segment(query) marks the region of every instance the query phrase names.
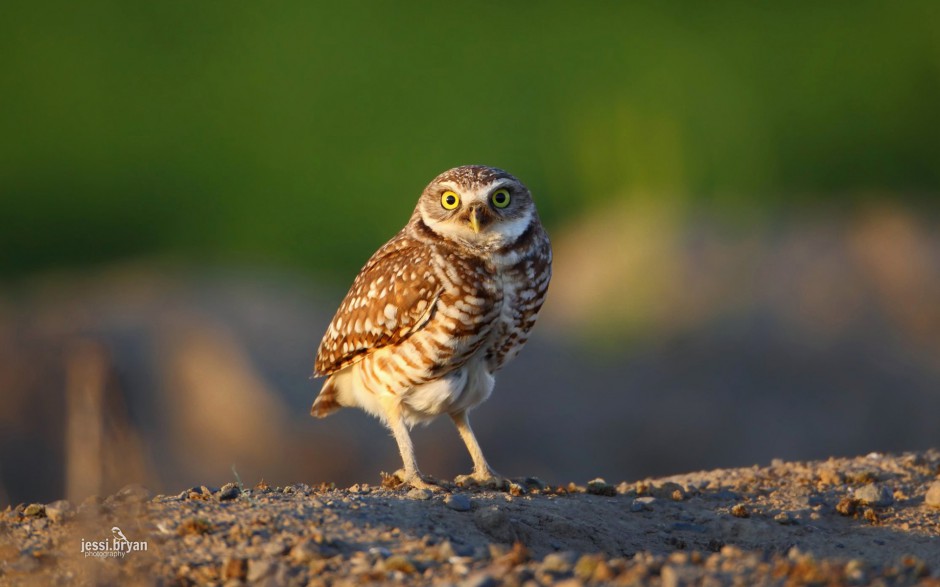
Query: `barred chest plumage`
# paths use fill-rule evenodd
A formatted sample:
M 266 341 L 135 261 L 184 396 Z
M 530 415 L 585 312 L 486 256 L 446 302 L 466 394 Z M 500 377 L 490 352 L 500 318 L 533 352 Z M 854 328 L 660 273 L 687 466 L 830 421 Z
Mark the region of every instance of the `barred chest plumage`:
M 536 321 L 545 297 L 551 275 L 551 251 L 547 237 L 541 227 L 534 224 L 514 246 L 503 252 L 495 253 L 492 263 L 497 286 L 501 291 L 500 313 L 484 348 L 487 366 L 490 372 L 495 372 L 516 356 L 528 340 L 529 334 Z
M 395 363 L 377 353 L 371 363 L 380 369 L 367 368 L 367 372 L 391 370 L 400 377 L 369 377 L 377 385 L 383 379 L 389 392 L 398 393 L 406 385 L 420 384 L 458 370 L 471 360 L 480 359 L 489 373 L 495 372 L 518 353 L 526 342 L 544 299 L 550 277 L 551 253 L 547 238 L 540 227 L 532 227 L 509 249 L 484 253 L 455 247 L 451 244 L 426 242 L 428 282 L 439 288 L 437 300 L 423 328 L 401 343 L 395 353 L 406 360 Z M 421 225 L 405 231 L 402 241 L 407 247 L 413 240 L 424 241 Z M 421 259 L 414 259 L 414 267 L 420 267 Z

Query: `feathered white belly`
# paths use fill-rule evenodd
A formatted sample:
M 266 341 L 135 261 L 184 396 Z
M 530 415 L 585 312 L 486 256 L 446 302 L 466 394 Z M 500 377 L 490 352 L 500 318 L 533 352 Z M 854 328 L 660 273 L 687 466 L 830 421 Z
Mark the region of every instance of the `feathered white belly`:
M 418 423 L 425 423 L 442 414 L 459 412 L 471 409 L 486 400 L 492 392 L 495 381 L 480 353 L 461 367 L 435 380 L 410 388 L 399 395 L 383 390 L 368 389 L 363 379 L 359 362 L 334 375 L 339 404 L 348 407 L 358 407 L 385 421 L 387 408 L 390 403 L 400 401 L 405 422 L 410 427 Z
M 416 422 L 428 420 L 443 413 L 453 413 L 468 410 L 480 404 L 488 398 L 494 388 L 494 378 L 487 370 L 483 359 L 474 357 L 462 367 L 439 379 L 414 387 L 405 394 L 403 401 L 408 416 Z

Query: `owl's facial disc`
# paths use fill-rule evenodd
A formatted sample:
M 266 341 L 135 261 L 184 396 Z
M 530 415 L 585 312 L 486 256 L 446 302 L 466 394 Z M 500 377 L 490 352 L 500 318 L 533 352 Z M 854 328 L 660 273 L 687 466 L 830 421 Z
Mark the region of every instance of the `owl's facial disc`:
M 472 188 L 444 182 L 440 189 L 444 190 L 441 197 L 441 209 L 435 210 L 442 214 L 430 219 L 430 224 L 434 224 L 443 231 L 471 242 L 494 238 L 490 231 L 499 231 L 499 224 L 504 221 L 503 210 L 494 206 L 492 192 L 497 191 L 492 184 Z M 504 194 L 509 193 L 504 187 L 498 190 Z M 429 221 L 428 214 L 424 214 L 425 222 Z
M 479 166 L 467 166 L 447 171 L 434 180 L 426 189 L 419 201 L 416 214 L 429 228 L 443 238 L 475 248 L 491 249 L 501 247 L 514 242 L 530 225 L 535 214 L 530 194 L 523 184 L 507 173 L 498 169 Z

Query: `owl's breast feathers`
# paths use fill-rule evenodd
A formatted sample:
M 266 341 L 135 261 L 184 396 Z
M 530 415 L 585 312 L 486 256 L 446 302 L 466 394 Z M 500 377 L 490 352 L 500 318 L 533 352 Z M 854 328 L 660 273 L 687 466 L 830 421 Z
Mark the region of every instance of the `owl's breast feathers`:
M 315 366 L 315 376 L 330 375 L 363 360 L 364 377 L 394 392 L 434 379 L 462 366 L 478 351 L 484 352 L 490 370 L 494 371 L 514 356 L 525 343 L 543 301 L 550 276 L 551 252 L 545 232 L 536 224 L 508 248 L 483 255 L 470 254 L 444 242 L 430 242 L 408 225 L 374 254 L 360 272 L 339 308 L 320 345 Z
M 486 360 L 491 372 L 495 372 L 517 355 L 527 341 L 545 299 L 552 273 L 552 252 L 548 236 L 538 221 L 534 221 L 518 240 L 497 253 L 496 258 L 502 260 L 501 281 L 504 293 L 500 320 L 491 336 L 492 343 L 486 347 Z

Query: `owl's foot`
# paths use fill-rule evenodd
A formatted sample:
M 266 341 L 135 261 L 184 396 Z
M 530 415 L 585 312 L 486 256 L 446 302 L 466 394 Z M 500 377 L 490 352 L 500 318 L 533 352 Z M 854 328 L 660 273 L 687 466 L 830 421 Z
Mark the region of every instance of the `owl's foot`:
M 407 488 L 426 489 L 432 491 L 442 491 L 442 487 L 431 477 L 418 472 L 408 473 L 404 469 L 400 469 L 391 475 L 383 475 L 383 480 L 382 485 L 391 488 Z

